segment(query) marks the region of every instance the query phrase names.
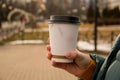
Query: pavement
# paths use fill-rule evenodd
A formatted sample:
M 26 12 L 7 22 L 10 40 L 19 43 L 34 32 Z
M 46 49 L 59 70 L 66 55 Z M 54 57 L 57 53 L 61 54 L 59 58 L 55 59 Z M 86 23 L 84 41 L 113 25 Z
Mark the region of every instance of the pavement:
M 49 60 L 45 58 L 47 51 L 46 53 L 45 46 L 46 45 L 3 45 L 5 46 L 0 46 L 0 80 L 77 80 L 77 78 L 73 75 L 72 75 L 65 71 L 61 69 L 55 68 L 52 66 L 51 65 Z

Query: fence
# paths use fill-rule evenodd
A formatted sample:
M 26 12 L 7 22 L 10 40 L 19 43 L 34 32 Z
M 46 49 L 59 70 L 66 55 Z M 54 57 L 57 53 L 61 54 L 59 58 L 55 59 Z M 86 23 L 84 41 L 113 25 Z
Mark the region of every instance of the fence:
M 113 42 L 120 32 L 120 25 L 116 26 L 118 25 L 112 25 L 110 26 L 99 26 L 98 29 L 97 39 L 97 43 L 102 43 L 102 44 L 106 43 L 111 44 L 112 47 Z M 93 42 L 94 38 L 94 32 L 93 28 L 81 28 L 83 29 L 80 28 L 78 36 L 78 40 L 82 40 L 90 43 L 94 43 L 94 40 Z
M 120 25 L 116 26 L 118 25 L 112 25 L 110 26 L 98 26 L 97 43 L 102 44 L 110 44 L 112 47 L 113 42 L 120 32 Z M 41 27 L 43 28 L 33 28 L 35 29 L 30 28 L 26 28 L 24 31 L 25 35 L 24 33 L 24 36 L 20 36 L 18 37 L 23 37 L 26 41 L 26 39 L 31 40 L 29 39 L 36 40 L 42 40 L 46 45 L 48 42 L 49 32 L 48 28 L 49 27 L 45 28 Z M 8 38 L 20 32 L 21 32 L 22 29 L 21 29 L 23 25 L 19 22 L 14 22 L 16 23 L 7 23 L 7 25 L 2 28 L 0 31 L 0 39 L 3 40 Z M 78 35 L 78 41 L 83 41 L 87 42 L 91 44 L 94 44 L 94 29 L 92 25 L 91 27 L 89 26 L 87 27 L 80 27 Z M 3 24 L 5 25 L 5 23 Z
M 19 33 L 23 28 L 24 26 L 25 25 L 20 22 L 5 22 L 1 24 L 3 25 L 2 26 L 0 30 L 0 41 L 5 40 L 10 37 L 13 36 L 13 35 Z

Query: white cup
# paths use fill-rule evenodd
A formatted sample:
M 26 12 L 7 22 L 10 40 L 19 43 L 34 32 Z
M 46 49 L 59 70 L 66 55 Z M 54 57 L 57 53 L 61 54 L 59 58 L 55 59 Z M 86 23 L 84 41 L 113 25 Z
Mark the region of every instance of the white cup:
M 50 43 L 52 56 L 52 60 L 56 61 L 57 62 L 66 63 L 70 63 L 74 61 L 71 59 L 66 58 L 65 55 L 66 53 L 70 51 L 74 51 L 76 48 L 77 39 L 78 31 L 79 23 L 79 19 L 78 17 L 70 16 L 59 16 L 55 15 L 50 17 L 49 25 L 49 29 Z

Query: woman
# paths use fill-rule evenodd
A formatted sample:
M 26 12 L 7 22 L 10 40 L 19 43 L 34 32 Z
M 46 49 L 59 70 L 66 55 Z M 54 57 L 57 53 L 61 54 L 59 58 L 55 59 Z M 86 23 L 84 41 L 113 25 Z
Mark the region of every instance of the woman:
M 54 61 L 51 61 L 52 66 L 63 69 L 74 75 L 78 77 L 78 80 L 120 80 L 120 75 L 119 77 L 120 71 L 120 35 L 119 35 L 116 40 L 110 52 L 108 57 L 105 59 L 97 55 L 93 54 L 88 55 L 81 52 L 77 50 L 70 52 L 66 53 L 66 57 L 72 59 L 74 59 L 74 62 L 72 63 L 66 64 L 68 63 L 58 63 Z M 47 57 L 50 61 L 52 57 L 51 53 L 51 50 L 49 45 L 47 45 L 46 48 L 47 52 L 48 50 Z

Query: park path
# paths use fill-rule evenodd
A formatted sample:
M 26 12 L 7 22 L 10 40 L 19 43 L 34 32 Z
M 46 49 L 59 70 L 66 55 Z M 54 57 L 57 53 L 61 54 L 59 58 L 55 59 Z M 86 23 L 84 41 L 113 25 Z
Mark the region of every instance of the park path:
M 76 77 L 61 69 L 58 69 L 51 66 L 50 61 L 46 59 L 45 55 L 46 55 L 45 45 L 3 45 L 5 46 L 0 46 L 0 80 L 74 80 L 78 79 Z

